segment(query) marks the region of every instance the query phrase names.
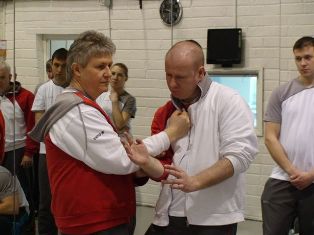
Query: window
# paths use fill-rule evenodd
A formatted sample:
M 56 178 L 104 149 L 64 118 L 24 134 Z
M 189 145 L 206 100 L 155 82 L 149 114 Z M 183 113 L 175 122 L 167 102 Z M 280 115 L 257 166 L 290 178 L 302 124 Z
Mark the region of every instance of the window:
M 51 58 L 53 53 L 58 49 L 60 48 L 64 48 L 69 49 L 74 40 L 70 40 L 54 39 L 50 39 L 52 40 L 48 40 L 49 58 Z
M 58 49 L 60 48 L 64 48 L 69 49 L 74 40 L 77 36 L 78 35 L 73 34 L 67 35 L 51 34 L 48 34 L 44 35 L 39 35 L 38 40 L 39 40 L 41 41 L 41 45 L 38 50 L 43 52 L 43 56 L 41 61 L 41 69 L 40 73 L 42 74 L 40 82 L 45 82 L 47 76 L 45 70 L 46 72 L 46 61 L 51 58 L 52 54 Z
M 240 93 L 240 94 L 245 100 L 248 104 L 253 114 L 254 118 L 254 126 L 258 135 L 261 136 L 263 132 L 262 122 L 262 75 L 260 71 L 232 71 L 228 72 L 224 71 L 212 71 L 208 73 L 212 80 L 224 85 L 232 88 Z
M 69 49 L 74 40 L 77 36 L 78 35 L 72 34 L 67 35 L 57 34 L 46 34 L 48 35 L 43 35 L 44 47 L 44 61 L 46 62 L 52 55 L 55 51 L 56 50 L 60 48 L 64 48 Z

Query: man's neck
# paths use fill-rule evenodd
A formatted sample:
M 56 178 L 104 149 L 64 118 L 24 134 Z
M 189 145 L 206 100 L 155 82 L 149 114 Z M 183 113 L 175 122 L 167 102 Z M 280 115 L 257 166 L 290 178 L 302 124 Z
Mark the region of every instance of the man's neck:
M 193 96 L 189 98 L 181 100 L 180 100 L 184 106 L 188 106 L 198 101 L 201 95 L 201 93 L 200 89 L 197 89 L 197 90 Z
M 91 97 L 83 88 L 79 83 L 72 79 L 72 81 L 70 83 L 68 87 L 73 89 L 82 93 L 87 97 L 92 100 L 95 101 L 95 98 Z
M 119 96 L 123 94 L 125 90 L 123 88 L 121 89 L 111 89 L 114 90 Z
M 55 77 L 52 79 L 52 80 L 55 85 L 59 86 L 64 87 L 64 86 L 66 82 L 64 79 L 59 79 Z
M 314 76 L 310 77 L 306 77 L 300 76 L 299 79 L 304 86 L 313 86 L 314 84 Z

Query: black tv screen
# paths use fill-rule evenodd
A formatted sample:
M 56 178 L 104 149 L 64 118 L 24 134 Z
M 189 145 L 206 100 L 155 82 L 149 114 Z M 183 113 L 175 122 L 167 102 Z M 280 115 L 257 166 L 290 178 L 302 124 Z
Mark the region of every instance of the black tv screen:
M 242 28 L 228 28 L 226 29 L 208 29 L 207 40 L 207 64 L 220 64 L 223 66 L 232 66 L 232 64 L 237 64 L 241 63 L 242 33 Z

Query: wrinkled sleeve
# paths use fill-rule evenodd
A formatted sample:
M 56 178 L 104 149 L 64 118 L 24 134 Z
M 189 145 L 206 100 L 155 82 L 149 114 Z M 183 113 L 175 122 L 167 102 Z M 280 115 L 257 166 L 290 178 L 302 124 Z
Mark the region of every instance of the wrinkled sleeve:
M 132 173 L 138 170 L 140 168 L 130 160 L 117 134 L 99 111 L 94 108 L 90 107 L 80 112 L 79 107 L 87 105 L 83 104 L 76 107 L 75 107 L 62 118 L 54 124 L 49 133 L 51 139 L 54 144 L 69 155 L 83 162 L 93 169 L 102 173 L 123 175 Z
M 35 124 L 35 115 L 31 110 L 33 104 L 34 98 L 34 96 L 30 91 L 26 97 L 25 106 L 23 111 L 24 113 L 24 117 L 26 125 L 26 133 L 28 133 L 34 128 Z M 26 138 L 25 155 L 26 155 L 30 157 L 34 157 L 33 156 L 39 149 L 39 143 L 38 143 L 33 140 L 27 135 L 26 134 Z
M 221 108 L 219 112 L 219 121 L 220 145 L 220 157 L 224 157 L 228 158 L 231 162 L 233 166 L 235 174 L 241 173 L 246 171 L 255 157 L 258 151 L 258 143 L 253 124 L 253 117 L 252 113 L 247 104 L 239 95 L 234 93 L 228 97 L 224 97 L 221 103 Z

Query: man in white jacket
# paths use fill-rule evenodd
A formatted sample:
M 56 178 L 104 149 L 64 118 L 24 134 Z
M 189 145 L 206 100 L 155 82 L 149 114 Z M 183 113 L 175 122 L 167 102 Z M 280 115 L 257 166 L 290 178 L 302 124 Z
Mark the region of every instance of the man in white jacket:
M 248 106 L 238 93 L 231 89 L 212 81 L 207 77 L 204 65 L 204 56 L 201 46 L 195 41 L 189 40 L 176 43 L 167 53 L 165 60 L 165 67 L 167 84 L 171 93 L 171 101 L 158 109 L 153 120 L 152 129 L 153 134 L 160 132 L 167 126 L 167 120 L 171 113 L 177 109 L 185 109 L 189 114 L 192 126 L 188 134 L 181 139 L 171 144 L 171 149 L 166 153 L 166 157 L 162 159 L 169 176 L 162 181 L 164 183 L 156 207 L 156 213 L 153 223 L 145 234 L 148 235 L 192 234 L 197 235 L 219 235 L 236 234 L 237 228 L 237 223 L 244 220 L 245 173 L 257 152 L 257 140 L 253 125 L 253 116 Z

